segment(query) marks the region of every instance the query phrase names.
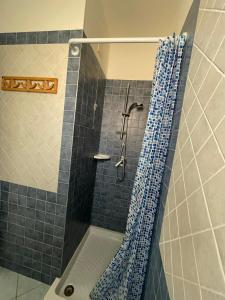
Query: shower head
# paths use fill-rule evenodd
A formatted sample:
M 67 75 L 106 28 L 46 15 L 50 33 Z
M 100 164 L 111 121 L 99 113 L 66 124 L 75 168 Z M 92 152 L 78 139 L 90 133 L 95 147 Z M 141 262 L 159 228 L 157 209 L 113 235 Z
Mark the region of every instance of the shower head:
M 131 104 L 131 105 L 128 110 L 128 113 L 126 114 L 130 115 L 131 111 L 136 108 L 139 109 L 143 109 L 143 104 L 139 104 L 135 102 L 136 103 Z

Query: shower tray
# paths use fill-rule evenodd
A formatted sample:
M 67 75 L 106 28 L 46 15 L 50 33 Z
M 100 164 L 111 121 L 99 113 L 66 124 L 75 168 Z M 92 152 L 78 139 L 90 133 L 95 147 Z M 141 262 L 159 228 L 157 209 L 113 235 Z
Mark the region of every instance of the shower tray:
M 116 253 L 120 246 L 124 235 L 120 233 L 105 229 L 93 226 L 90 226 L 76 251 L 70 261 L 61 278 L 56 278 L 43 300 L 60 300 L 64 299 L 79 300 L 88 300 L 90 292 L 95 285 L 98 279 L 104 271 Z M 74 293 L 70 296 L 64 296 L 64 290 L 69 285 L 74 286 Z

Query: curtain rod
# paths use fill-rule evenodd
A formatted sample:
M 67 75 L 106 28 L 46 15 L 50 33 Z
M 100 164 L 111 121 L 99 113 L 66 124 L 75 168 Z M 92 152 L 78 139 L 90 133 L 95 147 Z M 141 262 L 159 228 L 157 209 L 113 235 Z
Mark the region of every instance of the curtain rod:
M 125 38 L 73 38 L 69 40 L 69 44 L 74 44 L 93 43 L 101 44 L 104 43 L 157 43 L 161 40 L 166 39 L 166 37 L 130 37 L 132 38 L 127 37 Z
M 79 53 L 79 49 L 78 44 L 96 44 L 115 43 L 157 43 L 161 40 L 163 40 L 167 38 L 165 37 L 145 37 L 129 38 L 125 37 L 127 38 L 73 38 L 69 40 L 69 44 L 71 47 L 71 53 L 73 56 L 77 56 Z
M 159 40 L 164 40 L 168 38 L 166 37 L 127 37 L 123 38 L 73 38 L 69 40 L 69 44 L 71 47 L 71 51 L 72 55 L 77 56 L 79 53 L 79 49 L 78 45 L 81 44 L 86 44 L 90 43 L 95 44 L 114 43 L 158 43 L 161 41 Z M 187 36 L 187 33 L 185 33 L 183 34 Z

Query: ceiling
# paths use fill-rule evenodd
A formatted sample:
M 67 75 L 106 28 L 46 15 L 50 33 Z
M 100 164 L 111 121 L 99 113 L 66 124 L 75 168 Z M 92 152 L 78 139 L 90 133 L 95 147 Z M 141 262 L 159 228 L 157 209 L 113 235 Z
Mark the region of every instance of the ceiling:
M 193 0 L 86 0 L 86 4 L 84 24 L 84 29 L 87 37 L 134 37 L 168 36 L 174 33 L 179 34 L 182 28 L 190 8 Z M 152 78 L 153 74 L 157 44 L 103 44 L 99 46 L 95 45 L 92 46 L 105 73 L 107 78 L 111 79 L 148 80 Z
M 181 29 L 193 0 L 117 0 L 95 0 L 95 6 L 99 13 L 99 17 L 102 19 L 102 25 L 106 27 L 105 32 L 107 28 L 107 35 L 111 37 L 120 36 L 155 36 L 168 35 L 175 31 L 178 33 Z M 93 1 L 93 0 L 87 0 L 87 6 L 89 1 Z

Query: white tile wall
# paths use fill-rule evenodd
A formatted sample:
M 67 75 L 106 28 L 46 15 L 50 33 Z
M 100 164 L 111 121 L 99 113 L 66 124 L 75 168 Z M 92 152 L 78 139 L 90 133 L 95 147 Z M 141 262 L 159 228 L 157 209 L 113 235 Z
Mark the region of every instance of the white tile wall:
M 58 78 L 58 94 L 53 94 L 9 92 L 0 90 L 0 180 L 6 181 L 18 184 L 55 192 L 57 191 L 58 183 L 59 163 L 64 105 L 67 64 L 68 58 L 68 45 L 64 44 L 40 44 L 36 45 L 4 45 L 0 46 L 0 76 L 20 76 L 43 77 L 54 77 Z

